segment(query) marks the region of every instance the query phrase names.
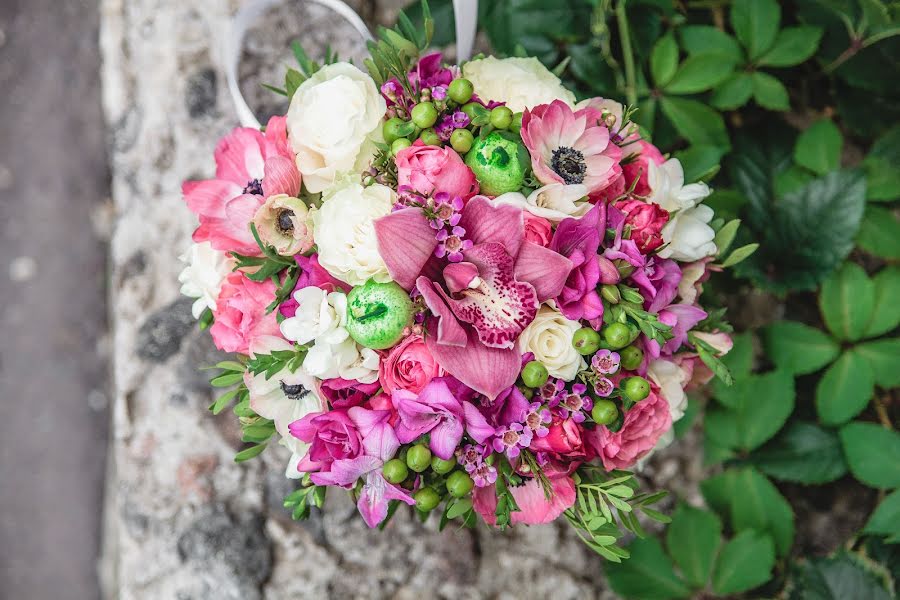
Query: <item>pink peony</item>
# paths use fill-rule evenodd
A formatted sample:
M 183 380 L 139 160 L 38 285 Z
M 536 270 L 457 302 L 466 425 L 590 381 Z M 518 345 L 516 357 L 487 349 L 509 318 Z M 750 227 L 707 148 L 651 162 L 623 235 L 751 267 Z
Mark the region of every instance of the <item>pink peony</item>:
M 399 152 L 396 157 L 398 177 L 398 186 L 409 186 L 421 195 L 430 196 L 437 192 L 447 193 L 451 197 L 468 197 L 474 192 L 475 182 L 474 174 L 464 163 L 458 153 L 449 148 L 425 145 L 420 139 L 415 144 Z
M 390 351 L 381 361 L 379 367 L 379 381 L 386 394 L 390 394 L 397 390 L 404 390 L 417 394 L 433 379 L 442 375 L 442 369 L 431 354 L 421 336 L 412 335 L 407 337 L 394 347 Z
M 633 191 L 636 196 L 646 197 L 650 195 L 651 191 L 648 179 L 649 163 L 652 162 L 659 165 L 666 161 L 661 152 L 652 144 L 643 140 L 629 144 L 629 150 L 633 151 L 638 150 L 638 155 L 631 161 L 622 166 L 626 190 L 636 181 Z
M 247 354 L 252 343 L 261 336 L 274 336 L 281 337 L 280 330 L 274 312 L 266 314 L 266 307 L 274 300 L 276 289 L 273 281 L 253 282 L 238 271 L 228 275 L 223 283 L 214 313 L 214 323 L 209 329 L 216 347 L 223 351 Z
M 614 433 L 605 426 L 598 426 L 592 431 L 585 431 L 585 440 L 601 459 L 606 470 L 625 469 L 629 467 L 645 455 L 654 447 L 661 436 L 670 429 L 672 421 L 667 401 L 659 394 L 659 390 L 654 386 L 649 396 L 636 404 L 625 413 L 624 421 L 620 430 Z
M 660 247 L 663 243 L 662 230 L 669 219 L 669 213 L 656 204 L 644 202 L 640 200 L 628 200 L 614 204 L 625 216 L 625 223 L 631 230 L 630 239 L 634 240 L 642 254 L 648 254 Z
M 520 136 L 531 155 L 535 176 L 543 183 L 583 184 L 588 188 L 590 197 L 595 198 L 618 178 L 622 171 L 619 162 L 622 156 L 621 149 L 610 141 L 610 131 L 602 123 L 600 111 L 590 106 L 574 112 L 565 102 L 557 100 L 550 104 L 541 105 L 525 112 Z
M 525 240 L 539 245 L 545 247 L 549 246 L 553 234 L 551 223 L 546 219 L 533 215 L 527 211 L 523 211 L 524 224 L 525 230 Z

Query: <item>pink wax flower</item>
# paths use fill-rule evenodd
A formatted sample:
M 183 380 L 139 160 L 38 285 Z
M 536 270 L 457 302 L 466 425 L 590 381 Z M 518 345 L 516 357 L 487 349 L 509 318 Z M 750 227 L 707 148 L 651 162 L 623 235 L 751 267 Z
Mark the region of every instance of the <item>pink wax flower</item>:
M 670 429 L 672 422 L 667 401 L 658 394 L 659 390 L 653 386 L 649 396 L 636 404 L 625 413 L 624 421 L 620 430 L 614 433 L 605 426 L 599 426 L 591 431 L 585 431 L 585 441 L 601 459 L 606 470 L 621 469 L 628 468 L 645 455 L 654 447 L 661 436 Z
M 443 374 L 440 366 L 431 354 L 421 336 L 412 335 L 407 337 L 389 351 L 382 359 L 379 366 L 379 381 L 386 394 L 391 394 L 396 390 L 405 390 L 416 394 L 420 393 L 429 382 Z
M 308 257 L 299 254 L 294 257 L 300 269 L 301 273 L 293 290 L 296 291 L 311 286 L 318 287 L 328 292 L 339 291 L 349 292 L 351 287 L 331 276 L 319 263 L 317 253 Z M 279 307 L 279 312 L 286 318 L 294 317 L 299 304 L 294 298 L 293 293 Z
M 590 197 L 594 198 L 618 178 L 622 171 L 619 162 L 622 156 L 622 150 L 611 141 L 609 129 L 602 123 L 600 111 L 590 105 L 576 112 L 560 99 L 549 104 L 541 105 L 525 112 L 522 123 L 521 137 L 532 158 L 532 167 L 537 178 L 543 183 L 583 184 L 588 188 Z
M 598 252 L 606 224 L 606 204 L 597 204 L 582 218 L 567 218 L 559 224 L 549 248 L 570 260 L 573 266 L 559 295 L 556 299 L 559 310 L 566 318 L 574 320 L 600 318 L 603 313 L 603 303 L 596 289 L 600 278 L 600 264 L 598 260 Z
M 644 254 L 648 254 L 660 247 L 663 243 L 662 230 L 669 219 L 669 213 L 656 204 L 644 202 L 640 200 L 629 200 L 620 202 L 615 205 L 625 216 L 625 222 L 631 231 L 630 238 L 635 241 L 639 250 Z
M 274 312 L 266 314 L 266 308 L 275 298 L 275 284 L 270 280 L 259 282 L 252 281 L 239 272 L 235 272 L 228 275 L 223 283 L 214 313 L 214 323 L 209 329 L 216 347 L 223 351 L 247 354 L 252 343 L 262 336 L 272 336 L 281 337 L 280 330 Z
M 509 513 L 513 525 L 521 523 L 528 525 L 549 523 L 559 517 L 562 513 L 573 505 L 576 497 L 574 481 L 571 477 L 562 474 L 550 477 L 551 487 L 551 495 L 548 499 L 539 481 L 534 478 L 526 479 L 523 485 L 512 487 L 510 490 L 520 510 Z M 495 513 L 497 502 L 496 489 L 494 485 L 484 487 L 476 487 L 473 493 L 473 507 L 490 526 L 497 522 Z
M 546 219 L 534 215 L 524 210 L 523 214 L 526 240 L 544 247 L 549 246 L 553 235 L 551 223 Z
M 637 181 L 633 190 L 634 195 L 648 197 L 651 192 L 648 179 L 649 162 L 659 165 L 666 161 L 663 155 L 654 145 L 643 140 L 629 144 L 628 150 L 632 152 L 638 150 L 638 154 L 635 159 L 622 165 L 626 189 L 631 186 L 633 182 Z
M 348 408 L 363 404 L 368 401 L 373 394 L 378 390 L 379 386 L 378 382 L 366 384 L 353 380 L 348 380 L 340 378 L 322 380 L 320 387 L 320 395 L 326 399 L 332 408 Z
M 195 242 L 209 241 L 215 249 L 223 252 L 234 251 L 249 255 L 259 255 L 260 251 L 248 226 L 258 209 L 269 195 L 280 194 L 295 196 L 300 192 L 301 178 L 295 164 L 293 154 L 288 147 L 284 117 L 271 117 L 264 134 L 253 128 L 236 128 L 219 142 L 215 150 L 216 179 L 185 182 L 182 188 L 185 200 L 190 210 L 198 216 L 200 224 L 192 236 Z
M 437 192 L 443 192 L 452 197 L 469 197 L 475 190 L 475 176 L 459 155 L 452 148 L 425 145 L 421 140 L 417 140 L 413 145 L 399 152 L 396 157 L 398 186 L 409 186 L 415 191 L 425 196 L 430 196 Z

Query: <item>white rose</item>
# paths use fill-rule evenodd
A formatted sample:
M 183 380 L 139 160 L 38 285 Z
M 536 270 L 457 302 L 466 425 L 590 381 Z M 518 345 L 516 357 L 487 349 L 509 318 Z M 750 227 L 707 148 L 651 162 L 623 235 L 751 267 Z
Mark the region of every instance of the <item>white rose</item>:
M 535 190 L 527 198 L 519 192 L 510 192 L 497 197 L 492 201 L 496 204 L 507 204 L 519 207 L 538 217 L 542 217 L 555 224 L 569 217 L 580 217 L 587 213 L 592 206 L 586 199 L 588 192 L 587 186 L 579 184 L 569 185 L 554 183 Z
M 299 86 L 291 100 L 286 121 L 290 144 L 297 157 L 297 165 L 307 189 L 314 193 L 322 191 L 333 184 L 340 175 L 363 168 L 359 163 L 368 160 L 373 149 L 370 136 L 379 134 L 382 119 L 386 111 L 386 104 L 372 79 L 356 67 L 348 63 L 340 62 L 323 67 Z
M 472 82 L 476 93 L 482 100 L 503 102 L 514 112 L 523 112 L 528 109 L 560 99 L 573 107 L 575 103 L 575 95 L 563 86 L 560 80 L 534 57 L 524 58 L 517 57 L 501 59 L 490 56 L 483 59 L 467 62 L 462 69 L 463 76 Z
M 338 279 L 354 286 L 361 285 L 371 278 L 382 284 L 391 280 L 387 268 L 379 253 L 374 224 L 375 220 L 390 213 L 397 197 L 391 188 L 378 184 L 365 187 L 357 183 L 349 183 L 323 198 L 323 204 L 313 217 L 314 233 L 318 248 L 318 260 L 321 266 Z
M 532 352 L 537 360 L 544 364 L 551 376 L 571 382 L 580 370 L 586 368 L 586 364 L 582 356 L 577 352 L 572 343 L 573 335 L 582 326 L 578 321 L 570 320 L 563 316 L 552 303 L 547 303 L 540 308 L 535 318 L 522 333 L 518 341 L 520 353 Z
M 289 340 L 302 344 L 306 344 L 313 340 L 329 344 L 338 344 L 347 338 L 349 334 L 345 328 L 346 320 L 346 295 L 340 292 L 334 292 L 328 293 L 320 288 L 313 286 L 300 289 L 294 293 L 294 298 L 299 304 L 295 315 L 282 321 L 280 328 L 283 335 Z
M 671 417 L 673 422 L 680 420 L 684 415 L 684 411 L 687 405 L 687 396 L 684 391 L 690 380 L 690 376 L 678 365 L 674 362 L 662 359 L 658 359 L 649 362 L 647 374 L 650 380 L 660 388 L 660 393 L 669 405 Z
M 229 256 L 212 248 L 209 242 L 193 244 L 179 259 L 187 265 L 179 275 L 178 279 L 182 286 L 180 290 L 183 295 L 196 299 L 192 307 L 193 318 L 199 318 L 206 309 L 215 310 L 218 297 L 221 290 L 221 284 L 234 267 L 234 260 Z
M 708 224 L 714 216 L 714 212 L 709 206 L 700 205 L 689 209 L 679 211 L 673 215 L 661 232 L 665 245 L 658 252 L 659 256 L 683 262 L 692 262 L 716 254 L 717 250 L 714 240 L 715 232 Z
M 684 185 L 684 175 L 683 168 L 679 160 L 675 158 L 671 158 L 659 166 L 653 161 L 648 161 L 648 184 L 651 190 L 649 201 L 659 205 L 664 209 L 670 212 L 691 208 L 698 204 L 711 193 L 710 188 L 702 182 Z

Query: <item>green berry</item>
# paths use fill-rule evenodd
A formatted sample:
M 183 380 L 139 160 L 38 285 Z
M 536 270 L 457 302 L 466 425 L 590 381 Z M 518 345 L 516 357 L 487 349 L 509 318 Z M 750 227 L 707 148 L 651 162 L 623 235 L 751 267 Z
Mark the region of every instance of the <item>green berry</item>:
M 513 113 L 507 106 L 499 106 L 492 109 L 490 115 L 490 124 L 497 129 L 507 129 L 512 124 L 513 118 Z
M 407 453 L 406 460 L 407 466 L 415 472 L 420 473 L 426 470 L 431 465 L 432 454 L 428 446 L 421 444 L 417 444 L 409 449 Z
M 391 144 L 396 140 L 402 137 L 401 128 L 406 124 L 403 120 L 397 117 L 392 117 L 383 124 L 382 132 L 386 143 Z
M 573 334 L 572 343 L 576 350 L 583 355 L 592 355 L 600 349 L 601 341 L 601 337 L 599 333 L 593 329 L 588 327 L 582 327 Z
M 434 472 L 441 475 L 449 473 L 457 465 L 457 461 L 455 459 L 445 460 L 437 456 L 433 456 L 431 462 L 431 467 Z
M 473 134 L 467 129 L 455 129 L 451 135 L 450 140 L 451 145 L 458 153 L 463 154 L 467 153 L 471 149 L 474 139 Z
M 459 104 L 465 104 L 471 99 L 474 89 L 472 82 L 463 78 L 452 80 L 449 86 L 447 92 L 450 99 Z
M 620 384 L 624 398 L 632 402 L 639 402 L 649 396 L 650 390 L 650 384 L 645 378 L 638 376 L 632 376 L 621 381 Z
M 619 352 L 620 356 L 620 364 L 623 369 L 631 371 L 636 370 L 640 365 L 643 360 L 644 354 L 642 350 L 634 346 L 627 346 Z
M 453 496 L 457 498 L 461 498 L 467 495 L 474 488 L 474 483 L 471 477 L 463 471 L 455 471 L 448 476 L 446 484 L 448 492 Z
M 509 129 L 515 133 L 519 133 L 522 127 L 522 123 L 523 113 L 519 112 L 513 115 L 512 121 L 509 127 Z
M 603 399 L 599 399 L 595 401 L 591 414 L 592 419 L 599 425 L 607 425 L 615 421 L 618 415 L 618 410 L 616 404 L 609 400 Z
M 433 489 L 429 487 L 418 490 L 413 496 L 417 509 L 423 512 L 429 512 L 438 506 L 441 499 L 437 492 Z
M 538 361 L 530 361 L 523 367 L 521 375 L 522 380 L 525 385 L 531 388 L 538 388 L 544 385 L 547 381 L 549 377 L 549 372 L 545 365 Z
M 603 337 L 609 347 L 615 350 L 625 347 L 630 343 L 630 332 L 628 327 L 623 323 L 616 322 L 608 325 L 603 330 Z
M 407 478 L 409 471 L 406 463 L 399 459 L 393 459 L 384 464 L 383 471 L 383 476 L 389 483 L 398 484 L 402 482 Z
M 432 102 L 421 102 L 413 107 L 411 111 L 411 117 L 413 122 L 419 127 L 425 129 L 433 126 L 437 120 L 438 116 L 438 111 Z
M 412 145 L 412 143 L 406 138 L 398 138 L 392 142 L 391 147 L 391 153 L 395 156 L 402 150 Z
M 441 146 L 441 140 L 432 127 L 424 130 L 420 133 L 419 138 L 421 141 L 427 145 L 436 146 Z

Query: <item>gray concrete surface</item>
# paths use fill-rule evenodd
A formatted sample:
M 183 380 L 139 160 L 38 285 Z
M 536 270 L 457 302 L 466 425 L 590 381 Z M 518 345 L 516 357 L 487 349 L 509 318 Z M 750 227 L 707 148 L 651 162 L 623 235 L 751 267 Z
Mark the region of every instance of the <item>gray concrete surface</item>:
M 0 5 L 0 332 L 0 577 L 0 598 L 27 600 L 90 599 L 99 598 L 96 574 L 107 429 L 107 360 L 102 356 L 106 325 L 105 291 L 106 261 L 103 243 L 96 237 L 96 217 L 109 192 L 103 120 L 100 105 L 97 5 L 91 0 L 1 0 Z

